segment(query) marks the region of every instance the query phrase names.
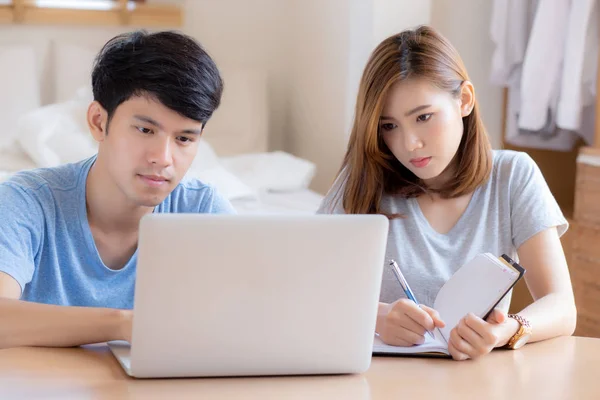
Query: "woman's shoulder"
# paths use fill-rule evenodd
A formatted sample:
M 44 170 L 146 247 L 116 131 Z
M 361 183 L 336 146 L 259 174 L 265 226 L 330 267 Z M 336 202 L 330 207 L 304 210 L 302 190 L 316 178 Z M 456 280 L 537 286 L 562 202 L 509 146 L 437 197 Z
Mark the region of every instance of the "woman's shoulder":
M 508 150 L 493 150 L 493 163 L 496 165 L 513 165 L 522 166 L 523 164 L 534 163 L 533 159 L 531 157 L 528 153 L 522 151 Z
M 493 150 L 493 175 L 496 180 L 502 182 L 525 179 L 532 176 L 538 170 L 538 166 L 528 153 L 519 151 L 509 150 Z
M 343 205 L 343 193 L 346 182 L 347 175 L 346 177 L 347 170 L 343 169 L 336 177 L 333 183 L 325 195 L 317 211 L 317 214 L 343 214 L 345 213 Z

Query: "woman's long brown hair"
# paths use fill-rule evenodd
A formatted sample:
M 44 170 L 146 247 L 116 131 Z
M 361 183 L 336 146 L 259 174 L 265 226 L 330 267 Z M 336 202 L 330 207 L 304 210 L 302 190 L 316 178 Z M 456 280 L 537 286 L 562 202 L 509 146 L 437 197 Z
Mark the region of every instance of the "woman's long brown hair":
M 456 197 L 472 192 L 480 185 L 486 182 L 490 174 L 492 164 L 491 147 L 481 119 L 476 100 L 471 114 L 463 118 L 464 130 L 462 139 L 452 163 L 457 173 L 443 188 L 431 189 L 398 161 L 385 144 L 379 132 L 379 121 L 390 86 L 399 81 L 412 78 L 424 79 L 457 97 L 460 95 L 463 82 L 469 79 L 461 58 L 455 49 L 445 38 L 430 27 L 422 26 L 414 30 L 407 30 L 386 39 L 374 50 L 364 70 L 360 84 L 352 130 L 347 151 L 337 179 L 342 181 L 341 190 L 333 198 L 343 195 L 342 204 L 345 212 L 351 214 L 382 214 L 380 203 L 383 193 L 399 195 L 406 198 L 434 192 L 446 198 Z M 392 218 L 398 215 L 387 215 Z

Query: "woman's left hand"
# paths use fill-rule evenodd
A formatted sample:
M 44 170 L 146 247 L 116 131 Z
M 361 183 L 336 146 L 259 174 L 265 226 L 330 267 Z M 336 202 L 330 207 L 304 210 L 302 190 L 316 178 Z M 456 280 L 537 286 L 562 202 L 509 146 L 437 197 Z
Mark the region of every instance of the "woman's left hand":
M 486 354 L 503 342 L 507 342 L 512 335 L 508 336 L 509 332 L 505 323 L 508 322 L 506 314 L 498 309 L 494 309 L 485 321 L 471 313 L 466 315 L 451 332 L 448 346 L 451 356 L 456 360 L 474 359 Z

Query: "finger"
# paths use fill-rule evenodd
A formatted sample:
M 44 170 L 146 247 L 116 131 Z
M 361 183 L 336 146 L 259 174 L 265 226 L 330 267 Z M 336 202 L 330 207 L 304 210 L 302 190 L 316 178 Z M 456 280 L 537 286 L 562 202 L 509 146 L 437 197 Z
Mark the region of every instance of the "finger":
M 435 328 L 435 324 L 431 316 L 427 312 L 420 308 L 417 304 L 413 303 L 413 306 L 404 308 L 405 314 L 411 319 L 426 330 L 429 331 L 433 330 Z
M 382 341 L 386 344 L 393 346 L 405 347 L 409 347 L 413 346 L 413 343 L 411 343 L 396 335 L 392 333 L 393 334 L 380 334 L 380 337 Z
M 483 338 L 463 321 L 462 321 L 457 325 L 456 330 L 460 338 L 461 338 L 473 347 L 479 355 L 483 354 L 488 353 L 491 349 L 489 344 L 485 342 Z M 476 355 L 470 354 L 473 359 Z
M 416 322 L 411 318 L 405 314 L 401 317 L 401 322 L 399 326 L 417 335 L 423 336 L 426 334 L 427 330 L 421 325 Z
M 454 360 L 461 361 L 466 360 L 470 357 L 468 355 L 463 353 L 456 349 L 452 341 L 449 341 L 448 345 L 448 349 L 450 354 Z
M 485 321 L 471 313 L 470 313 L 462 319 L 466 325 L 478 334 L 487 345 L 495 344 L 498 339 L 494 333 L 493 329 L 492 329 L 495 324 L 491 324 Z
M 436 327 L 442 328 L 445 326 L 445 322 L 441 319 L 439 312 L 438 312 L 434 309 L 424 305 L 420 305 L 421 309 L 422 309 L 429 314 L 433 321 Z
M 395 336 L 413 345 L 423 344 L 425 342 L 425 338 L 423 334 L 418 334 L 410 330 L 403 327 L 400 327 L 395 330 Z
M 461 353 L 465 354 L 471 358 L 475 358 L 479 356 L 480 352 L 475 349 L 472 345 L 463 338 L 459 334 L 456 328 L 451 331 L 450 338 L 456 350 L 457 350 Z
M 505 322 L 507 317 L 506 313 L 501 310 L 497 308 L 495 308 L 490 314 L 486 320 L 488 323 L 497 324 L 501 324 Z
M 426 333 L 426 329 L 421 325 L 416 322 L 406 314 L 406 307 L 394 307 L 388 315 L 385 324 L 396 329 L 402 327 L 407 329 L 419 335 L 423 335 Z

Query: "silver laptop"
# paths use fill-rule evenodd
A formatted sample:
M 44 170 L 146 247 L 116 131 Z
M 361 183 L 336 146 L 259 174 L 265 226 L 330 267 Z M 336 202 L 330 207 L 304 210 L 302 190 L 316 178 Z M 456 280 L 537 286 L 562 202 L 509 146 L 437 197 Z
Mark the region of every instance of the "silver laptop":
M 370 364 L 388 230 L 388 219 L 380 215 L 242 216 L 187 214 L 150 214 L 141 219 L 131 348 L 126 342 L 110 342 L 111 350 L 129 375 L 142 378 L 162 377 L 249 376 L 360 373 L 368 369 Z

